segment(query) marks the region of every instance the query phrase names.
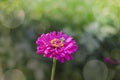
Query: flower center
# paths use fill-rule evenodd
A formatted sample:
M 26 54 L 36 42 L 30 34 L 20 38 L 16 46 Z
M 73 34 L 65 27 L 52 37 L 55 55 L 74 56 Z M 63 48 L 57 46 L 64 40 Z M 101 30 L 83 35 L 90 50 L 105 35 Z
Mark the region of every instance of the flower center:
M 60 38 L 60 39 L 55 38 L 50 41 L 50 42 L 53 47 L 60 47 L 64 46 L 64 38 Z

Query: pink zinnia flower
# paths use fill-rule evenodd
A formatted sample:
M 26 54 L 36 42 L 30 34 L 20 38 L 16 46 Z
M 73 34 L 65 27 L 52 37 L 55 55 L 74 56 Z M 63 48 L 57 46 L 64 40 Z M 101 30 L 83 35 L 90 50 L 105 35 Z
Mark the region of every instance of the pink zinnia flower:
M 104 62 L 114 64 L 120 64 L 120 61 L 118 60 L 115 61 L 108 57 L 106 57 L 105 59 L 104 57 Z
M 107 58 L 104 58 L 104 62 L 109 63 L 113 62 L 112 61 L 109 57 L 105 57 Z
M 77 51 L 78 47 L 75 41 L 72 37 L 67 35 L 68 34 L 64 34 L 61 32 L 56 32 L 58 33 L 54 32 L 49 32 L 51 33 L 43 34 L 39 37 L 38 38 L 36 42 L 37 46 L 37 53 L 40 54 L 41 54 L 46 57 L 50 58 L 54 58 L 59 61 L 63 63 L 66 59 L 68 61 L 72 59 L 72 54 Z

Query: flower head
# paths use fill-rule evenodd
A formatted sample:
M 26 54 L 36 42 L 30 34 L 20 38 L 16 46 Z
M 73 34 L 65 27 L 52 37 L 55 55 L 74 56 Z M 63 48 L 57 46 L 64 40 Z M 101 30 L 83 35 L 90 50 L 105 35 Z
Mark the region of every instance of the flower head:
M 111 58 L 107 57 L 105 59 L 104 57 L 104 62 L 114 64 L 120 64 L 120 60 L 112 60 Z
M 112 61 L 109 57 L 105 57 L 107 58 L 104 58 L 104 62 L 109 63 L 113 62 Z
M 72 37 L 67 35 L 68 34 L 64 34 L 61 32 L 49 32 L 51 33 L 43 34 L 39 37 L 38 38 L 36 42 L 37 46 L 37 53 L 40 54 L 41 54 L 46 57 L 51 58 L 55 58 L 59 61 L 63 63 L 66 59 L 68 61 L 72 59 L 72 54 L 77 51 L 78 47 L 76 44 L 75 39 L 74 41 Z

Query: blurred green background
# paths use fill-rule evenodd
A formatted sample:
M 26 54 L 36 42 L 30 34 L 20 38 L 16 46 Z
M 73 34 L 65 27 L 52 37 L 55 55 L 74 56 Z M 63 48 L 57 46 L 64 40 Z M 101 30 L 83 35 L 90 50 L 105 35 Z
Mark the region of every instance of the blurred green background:
M 43 33 L 54 31 L 62 31 L 74 37 L 79 47 L 78 51 L 74 55 L 74 60 L 62 64 L 59 62 L 57 62 L 56 74 L 55 75 L 55 80 L 120 80 L 120 64 L 108 63 L 104 62 L 104 58 L 108 57 L 114 61 L 120 61 L 120 0 L 0 0 L 0 80 L 50 80 L 51 69 L 52 65 L 52 60 L 46 58 L 41 55 L 36 54 L 36 46 L 35 42 L 38 36 L 39 36 Z

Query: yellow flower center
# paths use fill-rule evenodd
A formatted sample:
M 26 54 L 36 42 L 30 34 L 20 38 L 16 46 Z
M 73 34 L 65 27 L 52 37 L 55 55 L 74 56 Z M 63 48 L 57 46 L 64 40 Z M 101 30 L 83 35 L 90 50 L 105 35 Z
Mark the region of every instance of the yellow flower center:
M 60 47 L 64 46 L 64 39 L 63 38 L 59 39 L 55 38 L 50 41 L 50 42 L 53 47 Z

